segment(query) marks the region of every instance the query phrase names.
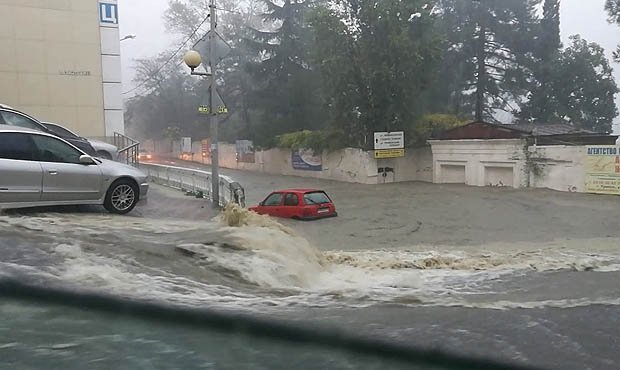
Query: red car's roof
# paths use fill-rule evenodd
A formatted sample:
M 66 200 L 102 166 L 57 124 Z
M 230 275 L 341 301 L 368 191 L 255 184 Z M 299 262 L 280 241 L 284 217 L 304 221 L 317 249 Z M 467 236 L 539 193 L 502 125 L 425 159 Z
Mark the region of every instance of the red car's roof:
M 304 193 L 315 192 L 324 192 L 323 190 L 317 189 L 310 189 L 296 188 L 294 189 L 287 189 L 275 191 L 276 193 L 281 192 Z

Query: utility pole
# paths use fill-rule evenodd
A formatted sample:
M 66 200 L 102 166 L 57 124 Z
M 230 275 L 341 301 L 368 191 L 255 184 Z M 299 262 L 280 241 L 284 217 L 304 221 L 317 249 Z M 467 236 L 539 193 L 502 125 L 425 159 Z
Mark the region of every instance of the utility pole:
M 218 120 L 215 101 L 217 92 L 216 87 L 216 67 L 217 61 L 215 57 L 216 53 L 216 46 L 215 42 L 217 22 L 215 0 L 210 0 L 210 25 L 209 42 L 210 56 L 209 60 L 210 74 L 210 103 L 209 118 L 211 129 L 211 143 L 212 179 L 212 206 L 217 209 L 220 207 L 219 200 L 219 167 Z
M 217 76 L 216 66 L 229 53 L 231 48 L 216 31 L 217 25 L 217 9 L 215 4 L 215 0 L 210 0 L 209 6 L 210 30 L 205 37 L 200 40 L 194 45 L 194 49 L 187 52 L 184 57 L 185 64 L 191 69 L 191 75 L 204 77 L 208 77 L 210 84 L 208 97 L 205 96 L 205 102 L 198 107 L 198 112 L 202 114 L 207 114 L 211 133 L 210 137 L 211 141 L 209 150 L 211 154 L 212 174 L 211 193 L 212 207 L 218 209 L 220 206 L 219 156 L 218 119 L 218 114 L 227 114 L 228 110 L 218 92 L 216 84 Z M 206 72 L 195 71 L 202 63 Z M 208 59 L 205 62 L 203 58 Z

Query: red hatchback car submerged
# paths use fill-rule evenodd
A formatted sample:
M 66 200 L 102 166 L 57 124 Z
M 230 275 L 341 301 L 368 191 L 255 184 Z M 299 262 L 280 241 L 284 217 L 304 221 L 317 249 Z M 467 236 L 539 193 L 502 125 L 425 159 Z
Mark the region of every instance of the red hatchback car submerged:
M 271 193 L 268 197 L 257 206 L 249 207 L 250 210 L 259 214 L 268 215 L 275 217 L 290 218 L 304 220 L 311 220 L 329 217 L 334 217 L 338 216 L 334 203 L 324 191 L 315 189 L 288 189 Z

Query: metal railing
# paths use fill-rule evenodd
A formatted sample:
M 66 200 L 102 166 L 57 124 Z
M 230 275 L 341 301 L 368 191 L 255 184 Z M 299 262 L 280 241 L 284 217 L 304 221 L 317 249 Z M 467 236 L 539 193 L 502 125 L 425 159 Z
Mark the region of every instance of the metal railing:
M 118 162 L 124 162 L 133 166 L 137 166 L 139 163 L 139 150 L 140 142 L 122 134 L 115 132 L 114 135 L 114 144 L 118 149 Z
M 212 200 L 211 181 L 212 176 L 211 172 L 158 164 L 144 163 L 140 163 L 138 167 L 149 176 L 150 180 L 158 184 L 192 193 L 197 196 L 201 196 Z M 245 207 L 245 193 L 243 187 L 237 182 L 227 176 L 221 175 L 219 177 L 220 196 L 219 203 L 223 207 L 230 203 L 235 203 Z

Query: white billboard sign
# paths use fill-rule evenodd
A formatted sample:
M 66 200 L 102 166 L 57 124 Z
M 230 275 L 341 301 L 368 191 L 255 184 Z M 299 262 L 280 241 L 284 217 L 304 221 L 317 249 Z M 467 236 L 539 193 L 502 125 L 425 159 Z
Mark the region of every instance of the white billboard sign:
M 398 132 L 374 132 L 374 149 L 377 150 L 402 149 L 405 147 L 404 134 L 403 130 Z

